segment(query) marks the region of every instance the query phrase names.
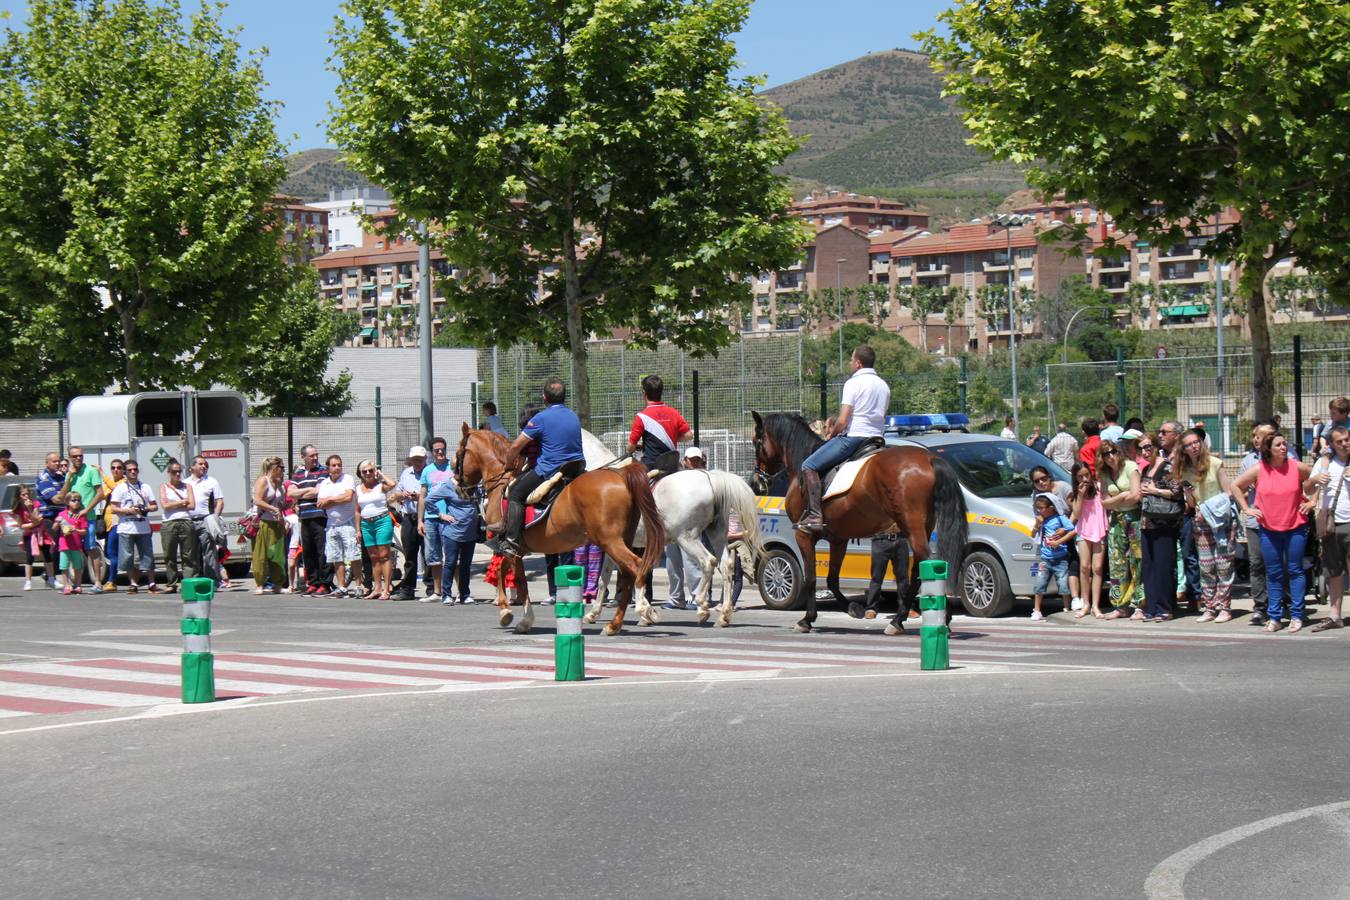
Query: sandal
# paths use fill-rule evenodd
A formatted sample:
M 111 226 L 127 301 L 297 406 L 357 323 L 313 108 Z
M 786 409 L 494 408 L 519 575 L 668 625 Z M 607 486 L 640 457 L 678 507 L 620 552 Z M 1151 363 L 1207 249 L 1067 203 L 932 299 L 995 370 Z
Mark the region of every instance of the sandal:
M 382 601 L 387 601 L 391 600 L 391 594 L 387 591 L 381 593 L 377 598 Z
M 1145 621 L 1146 617 L 1142 610 L 1136 609 L 1130 617 L 1130 621 Z
M 1311 632 L 1319 632 L 1331 629 L 1339 629 L 1344 628 L 1344 624 L 1342 620 L 1338 619 L 1328 619 L 1311 626 Z
M 1073 617 L 1076 619 L 1081 619 L 1085 617 L 1086 613 L 1082 610 L 1078 610 L 1073 613 Z
M 1102 618 L 1109 620 L 1113 620 L 1123 618 L 1124 614 L 1121 610 L 1117 609 L 1103 615 Z
M 1100 619 L 1104 618 L 1104 614 L 1102 613 L 1100 609 L 1094 608 L 1091 612 L 1094 618 Z

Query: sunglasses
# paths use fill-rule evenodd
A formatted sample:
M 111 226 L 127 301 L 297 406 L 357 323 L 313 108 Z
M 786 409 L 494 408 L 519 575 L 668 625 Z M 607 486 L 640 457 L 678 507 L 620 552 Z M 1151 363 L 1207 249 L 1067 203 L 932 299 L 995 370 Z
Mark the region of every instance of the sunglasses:
M 448 450 L 444 447 L 436 447 L 431 451 L 436 454 L 445 454 Z
M 168 474 L 174 475 L 175 474 L 182 474 L 182 468 L 172 468 L 168 470 Z
M 1137 448 L 1140 451 L 1150 451 L 1154 449 L 1154 444 L 1139 444 Z
M 1118 455 L 1119 451 L 1114 449 L 1111 449 L 1104 452 L 1104 456 L 1111 456 Z
M 376 471 L 367 469 L 368 470 L 361 470 L 358 474 L 363 476 L 370 475 L 374 475 Z

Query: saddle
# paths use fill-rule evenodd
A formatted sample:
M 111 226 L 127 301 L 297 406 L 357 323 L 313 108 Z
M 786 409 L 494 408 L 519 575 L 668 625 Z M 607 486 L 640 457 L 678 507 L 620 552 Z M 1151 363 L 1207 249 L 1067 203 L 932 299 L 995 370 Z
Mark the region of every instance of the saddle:
M 850 457 L 838 466 L 826 473 L 822 481 L 822 500 L 847 493 L 863 466 L 870 457 L 887 447 L 883 437 L 873 437 L 864 441 Z

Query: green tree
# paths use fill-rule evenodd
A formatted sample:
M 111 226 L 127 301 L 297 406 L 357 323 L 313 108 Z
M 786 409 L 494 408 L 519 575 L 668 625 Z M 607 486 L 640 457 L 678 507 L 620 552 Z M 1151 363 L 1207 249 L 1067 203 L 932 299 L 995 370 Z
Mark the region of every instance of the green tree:
M 251 407 L 256 415 L 340 416 L 351 409 L 350 374 L 344 370 L 335 379 L 326 379 L 324 370 L 335 346 L 351 339 L 359 329 L 356 315 L 339 312 L 319 296 L 317 273 L 310 267 L 294 269 L 295 277 L 270 323 L 275 335 L 251 348 L 244 363 L 250 379 L 247 391 L 261 399 Z
M 996 3 L 960 0 L 940 17 L 950 34 L 926 33 L 921 39 L 946 77 L 946 90 L 962 104 L 974 145 L 1003 160 L 1032 164 L 1028 180 L 1043 191 L 1090 199 L 1113 216 L 1120 229 L 1164 247 L 1204 231 L 1204 223 L 1231 206 L 1239 221 L 1206 244 L 1207 257 L 1238 263 L 1253 345 L 1254 413 L 1259 417 L 1271 415 L 1274 391 L 1265 277 L 1281 258 L 1296 254 L 1304 266 L 1327 275 L 1343 291 L 1350 278 L 1342 259 L 1350 232 L 1350 193 L 1344 189 L 1345 157 L 1350 148 L 1350 54 L 1350 20 L 1343 0 L 1173 0 L 1108 0 L 1086 3 L 1051 0 L 1012 0 Z
M 749 0 L 437 0 L 348 0 L 336 25 L 334 60 L 341 84 L 331 133 L 351 164 L 390 190 L 404 222 L 430 221 L 430 239 L 462 273 L 442 286 L 460 324 L 486 344 L 526 341 L 546 350 L 570 349 L 577 410 L 589 420 L 590 398 L 586 338 L 627 327 L 635 343 L 651 347 L 664 339 L 696 352 L 713 352 L 732 338 L 725 311 L 751 290 L 745 274 L 786 269 L 799 256 L 805 226 L 784 214 L 791 198 L 777 168 L 798 145 L 778 113 L 755 100 L 755 79 L 735 80 L 733 35 L 744 25 Z
M 286 169 L 273 125 L 273 107 L 261 99 L 263 81 L 258 57 L 242 54 L 233 33 L 224 29 L 212 5 L 185 19 L 176 0 L 33 0 L 25 29 L 6 31 L 0 53 L 0 142 L 3 146 L 0 233 L 4 235 L 6 265 L 0 273 L 0 293 L 22 304 L 10 333 L 28 369 L 6 372 L 1 395 L 17 382 L 38 405 L 76 391 L 100 391 L 113 380 L 129 391 L 152 386 L 253 385 L 245 370 L 257 346 L 270 344 L 277 331 L 276 311 L 293 277 L 278 244 L 272 200 Z

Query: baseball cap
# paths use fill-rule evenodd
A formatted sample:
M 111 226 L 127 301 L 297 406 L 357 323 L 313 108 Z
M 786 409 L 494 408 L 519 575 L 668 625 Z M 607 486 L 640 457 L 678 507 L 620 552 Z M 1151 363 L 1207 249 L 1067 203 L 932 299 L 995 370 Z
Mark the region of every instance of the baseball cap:
M 428 457 L 428 451 L 420 445 L 415 445 L 407 452 L 407 458 L 424 457 Z
M 687 448 L 684 454 L 684 458 L 705 458 L 704 452 L 698 446 L 692 446 Z
M 1135 429 L 1128 429 L 1121 436 L 1121 440 L 1132 440 L 1136 441 L 1143 437 L 1143 433 Z

